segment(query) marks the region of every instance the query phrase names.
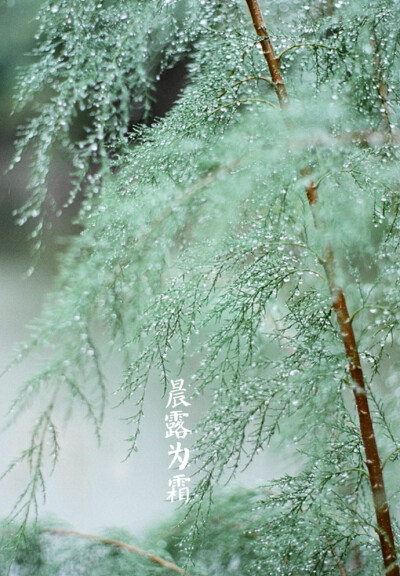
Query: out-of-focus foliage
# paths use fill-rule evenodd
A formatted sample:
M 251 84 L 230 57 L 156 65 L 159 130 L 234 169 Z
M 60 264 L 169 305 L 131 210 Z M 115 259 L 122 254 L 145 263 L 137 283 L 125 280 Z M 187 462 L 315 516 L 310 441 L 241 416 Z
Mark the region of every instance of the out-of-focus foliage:
M 35 18 L 41 0 L 20 0 L 16 2 L 4 0 L 0 5 L 0 161 L 0 251 L 2 256 L 11 253 L 14 258 L 22 247 L 29 248 L 28 242 L 23 243 L 27 235 L 27 229 L 15 226 L 15 219 L 12 215 L 12 210 L 21 205 L 28 194 L 22 171 L 17 170 L 11 173 L 4 174 L 15 151 L 14 146 L 15 133 L 18 126 L 21 122 L 21 115 L 11 114 L 15 83 L 18 67 L 31 61 L 29 54 L 34 44 Z
M 6 101 L 12 94 L 15 88 L 13 84 L 15 75 L 15 70 L 17 66 L 21 66 L 26 56 L 26 52 L 31 49 L 34 43 L 33 35 L 35 27 L 35 16 L 40 5 L 40 0 L 20 0 L 18 3 L 14 2 L 8 2 L 5 0 L 0 8 L 1 12 L 0 27 L 0 67 L 1 73 L 0 98 L 0 102 L 2 114 L 2 135 L 13 121 L 7 114 Z
M 78 220 L 83 229 L 63 259 L 57 290 L 19 359 L 36 348 L 54 347 L 53 361 L 23 387 L 13 409 L 15 414 L 35 396 L 42 394 L 42 410 L 35 424 L 31 444 L 21 458 L 30 461 L 32 478 L 16 509 L 26 518 L 41 483 L 45 453 L 55 460 L 59 452 L 53 414 L 56 403 L 81 402 L 99 433 L 106 394 L 102 363 L 93 333 L 100 321 L 111 345 L 123 350 L 126 377 L 119 389 L 121 400 L 132 407 L 131 451 L 135 449 L 148 379 L 159 373 L 160 392 L 190 359 L 198 366 L 193 376 L 195 393 L 211 390 L 212 405 L 199 427 L 199 439 L 194 448 L 199 470 L 191 501 L 195 519 L 202 515 L 200 506 L 226 471 L 232 473 L 272 441 L 288 441 L 302 453 L 304 464 L 297 476 L 281 478 L 257 511 L 257 528 L 249 506 L 246 521 L 272 555 L 254 556 L 253 568 L 283 574 L 334 574 L 341 561 L 350 563 L 359 546 L 358 574 L 382 574 L 358 424 L 352 404 L 347 361 L 334 316 L 322 261 L 329 243 L 338 263 L 336 282 L 345 289 L 366 375 L 392 507 L 399 507 L 394 478 L 398 470 L 399 436 L 395 424 L 398 411 L 397 378 L 400 311 L 398 114 L 399 110 L 399 33 L 392 23 L 400 20 L 400 6 L 396 1 L 266 2 L 263 7 L 291 100 L 290 108 L 280 111 L 244 1 L 125 1 L 120 3 L 64 0 L 45 4 L 39 16 L 41 24 L 36 63 L 21 81 L 19 106 L 35 97 L 37 113 L 23 131 L 17 154 L 31 144 L 37 152 L 32 177 L 32 198 L 24 217 L 45 218 L 46 177 L 52 149 L 57 145 L 70 155 L 75 172 L 70 202 L 85 179 L 90 184 Z M 137 110 L 147 114 L 158 72 L 179 60 L 189 50 L 188 85 L 168 115 L 150 126 L 130 125 Z M 314 227 L 305 192 L 311 178 L 318 183 L 318 229 Z
M 288 575 L 295 569 L 297 574 L 305 575 L 323 573 L 325 564 L 337 567 L 340 560 L 356 571 L 362 566 L 373 566 L 376 561 L 374 548 L 361 537 L 349 541 L 349 534 L 344 533 L 339 541 L 333 526 L 332 518 L 324 517 L 323 523 L 316 525 L 321 520 L 304 510 L 297 514 L 290 514 L 290 501 L 273 491 L 262 489 L 255 490 L 237 489 L 217 496 L 201 535 L 191 547 L 191 560 L 187 565 L 188 553 L 187 545 L 192 536 L 193 516 L 186 517 L 181 513 L 168 523 L 157 527 L 140 543 L 142 551 L 175 566 L 172 570 L 123 546 L 133 545 L 137 550 L 138 541 L 125 531 L 108 531 L 102 537 L 65 531 L 41 523 L 29 526 L 14 562 L 13 576 L 73 576 L 77 574 L 84 576 L 112 576 L 132 574 L 142 574 L 146 576 L 177 573 L 177 569 L 185 569 L 194 576 L 250 575 L 263 571 Z M 0 575 L 4 576 L 13 552 L 13 538 L 11 528 L 3 527 L 0 536 Z M 116 546 L 106 542 L 111 540 L 122 545 Z
M 12 531 L 5 526 L 0 537 L 0 576 L 7 576 L 9 564 L 13 560 L 13 575 L 18 576 L 74 576 L 78 574 L 82 576 L 90 576 L 94 574 L 104 576 L 115 576 L 131 574 L 140 574 L 151 575 L 163 572 L 159 568 L 154 569 L 151 562 L 131 552 L 102 543 L 100 539 L 90 540 L 74 535 L 55 534 L 51 530 L 41 525 L 32 525 L 27 528 L 22 542 L 14 559 Z M 107 537 L 122 542 L 127 545 L 131 544 L 132 538 L 127 532 L 114 530 L 108 532 Z

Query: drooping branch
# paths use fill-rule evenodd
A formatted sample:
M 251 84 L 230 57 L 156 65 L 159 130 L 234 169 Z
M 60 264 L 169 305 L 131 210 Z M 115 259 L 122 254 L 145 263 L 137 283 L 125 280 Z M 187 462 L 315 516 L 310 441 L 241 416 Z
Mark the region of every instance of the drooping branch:
M 372 494 L 382 555 L 387 576 L 400 576 L 388 501 L 385 488 L 381 462 L 379 456 L 373 424 L 367 396 L 364 375 L 351 319 L 348 311 L 346 299 L 343 291 L 336 281 L 336 269 L 333 251 L 329 244 L 326 249 L 326 255 L 323 263 L 328 282 L 333 304 L 333 309 L 336 315 L 348 363 L 350 375 L 353 383 L 353 391 L 359 419 L 361 435 L 366 457 L 366 463 Z M 312 180 L 306 190 L 308 199 L 313 215 L 315 227 L 318 225 L 314 208 L 318 201 L 317 187 Z
M 45 531 L 56 536 L 62 536 L 86 539 L 94 541 L 104 545 L 122 549 L 141 556 L 156 564 L 182 575 L 186 573 L 184 570 L 172 562 L 163 559 L 155 555 L 145 551 L 136 546 L 127 544 L 123 542 L 113 539 L 100 537 L 95 535 L 72 530 L 58 529 L 50 529 Z
M 246 0 L 252 19 L 255 30 L 260 39 L 260 45 L 261 45 L 264 57 L 268 65 L 269 70 L 281 108 L 285 107 L 288 103 L 288 97 L 280 69 L 280 63 L 275 53 L 273 46 L 271 42 L 265 22 L 259 5 L 258 0 Z

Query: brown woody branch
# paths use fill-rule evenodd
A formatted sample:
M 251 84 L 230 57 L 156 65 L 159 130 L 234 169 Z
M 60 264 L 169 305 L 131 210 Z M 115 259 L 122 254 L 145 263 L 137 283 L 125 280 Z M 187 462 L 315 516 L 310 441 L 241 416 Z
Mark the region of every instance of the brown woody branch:
M 342 562 L 339 557 L 336 550 L 330 541 L 328 539 L 328 544 L 334 557 L 339 569 L 341 576 L 347 576 L 347 574 L 344 567 Z
M 156 564 L 168 569 L 172 570 L 181 575 L 185 574 L 184 570 L 172 562 L 163 559 L 153 554 L 147 552 L 136 546 L 127 544 L 114 539 L 104 538 L 94 535 L 72 530 L 56 529 L 50 529 L 45 531 L 53 535 L 81 538 L 94 541 L 104 545 L 122 549 L 141 556 Z
M 280 62 L 276 55 L 272 44 L 270 40 L 266 25 L 259 5 L 258 0 L 246 0 L 252 19 L 255 30 L 260 39 L 260 45 L 261 45 L 264 57 L 268 65 L 269 70 L 281 108 L 285 107 L 288 103 L 288 97 L 283 79 L 280 70 Z
M 336 284 L 334 255 L 331 246 L 328 245 L 323 263 L 332 297 L 333 309 L 336 314 L 347 359 L 351 378 L 354 385 L 353 390 L 359 419 L 361 435 L 366 457 L 366 463 L 372 494 L 383 561 L 387 576 L 400 576 L 389 508 L 384 482 L 382 468 L 378 451 L 374 429 L 367 396 L 364 375 L 352 324 L 343 290 Z M 312 210 L 318 201 L 317 187 L 312 180 L 306 190 L 309 203 Z M 313 210 L 314 225 L 317 226 L 316 216 Z

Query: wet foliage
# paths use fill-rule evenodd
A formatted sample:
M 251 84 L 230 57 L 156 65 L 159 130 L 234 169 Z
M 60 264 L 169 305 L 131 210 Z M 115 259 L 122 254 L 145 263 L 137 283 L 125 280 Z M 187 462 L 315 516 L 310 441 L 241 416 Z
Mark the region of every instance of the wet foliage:
M 82 187 L 86 195 L 77 220 L 83 232 L 72 240 L 61 264 L 58 286 L 17 360 L 52 347 L 52 360 L 22 388 L 10 415 L 14 418 L 37 395 L 41 409 L 34 425 L 31 443 L 19 459 L 29 461 L 32 477 L 15 510 L 26 522 L 42 484 L 44 462 L 57 459 L 58 447 L 54 411 L 57 404 L 83 404 L 99 435 L 107 392 L 95 331 L 101 326 L 111 347 L 120 350 L 125 376 L 118 389 L 119 399 L 131 407 L 130 452 L 135 451 L 147 385 L 159 385 L 161 395 L 170 380 L 196 366 L 192 375 L 194 394 L 208 393 L 213 401 L 198 429 L 198 440 L 193 449 L 198 468 L 190 506 L 192 523 L 186 534 L 187 548 L 196 560 L 195 535 L 217 482 L 227 473 L 232 475 L 270 443 L 291 445 L 303 456 L 300 473 L 278 479 L 254 505 L 248 493 L 219 506 L 243 505 L 236 540 L 226 541 L 216 568 L 206 563 L 211 547 L 196 557 L 209 573 L 339 574 L 383 574 L 362 443 L 352 396 L 353 385 L 324 267 L 327 245 L 336 258 L 335 281 L 345 292 L 365 376 L 393 516 L 398 512 L 398 355 L 400 312 L 399 217 L 399 33 L 394 23 L 399 21 L 400 5 L 394 1 L 278 1 L 261 3 L 286 84 L 291 106 L 281 111 L 244 1 L 141 1 L 105 2 L 62 0 L 42 5 L 36 62 L 21 79 L 18 106 L 34 101 L 35 115 L 22 131 L 16 156 L 33 146 L 32 198 L 20 217 L 38 219 L 35 235 L 38 248 L 48 209 L 53 209 L 46 183 L 53 148 L 61 146 L 73 164 L 70 203 Z M 187 86 L 166 117 L 146 125 L 158 75 L 189 54 Z M 319 201 L 313 216 L 305 193 L 311 179 L 318 184 Z M 232 542 L 246 551 L 235 560 Z

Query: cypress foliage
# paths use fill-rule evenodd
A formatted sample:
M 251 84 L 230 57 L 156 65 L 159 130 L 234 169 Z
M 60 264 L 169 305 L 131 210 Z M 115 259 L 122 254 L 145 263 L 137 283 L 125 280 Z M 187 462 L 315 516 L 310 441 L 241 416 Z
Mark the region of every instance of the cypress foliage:
M 33 475 L 14 512 L 26 522 L 42 484 L 45 458 L 57 459 L 58 446 L 53 414 L 57 403 L 80 401 L 99 434 L 107 390 L 93 329 L 100 323 L 112 346 L 122 349 L 125 377 L 119 388 L 121 400 L 132 407 L 130 452 L 135 451 L 148 379 L 158 373 L 160 393 L 188 362 L 195 363 L 194 394 L 211 391 L 212 401 L 193 450 L 199 469 L 188 516 L 174 534 L 189 540 L 195 573 L 244 574 L 399 574 L 396 551 L 398 497 L 396 487 L 399 447 L 397 379 L 400 311 L 399 286 L 399 31 L 400 5 L 394 0 L 287 1 L 219 0 L 124 0 L 120 2 L 61 0 L 43 3 L 35 64 L 21 78 L 17 106 L 36 102 L 34 118 L 22 129 L 15 159 L 32 146 L 35 158 L 30 186 L 33 193 L 20 218 L 36 218 L 35 246 L 38 251 L 50 211 L 60 212 L 45 187 L 53 151 L 59 147 L 71 159 L 71 203 L 82 189 L 86 193 L 77 221 L 82 229 L 63 256 L 57 289 L 18 359 L 51 346 L 54 354 L 46 368 L 23 386 L 13 408 L 13 417 L 36 394 L 42 398 L 30 445 L 17 461 L 28 460 Z M 221 496 L 205 527 L 202 550 L 193 538 L 205 508 L 223 474 L 232 472 L 271 442 L 288 441 L 304 456 L 300 472 L 279 479 L 266 489 Z M 166 117 L 148 123 L 157 77 L 189 54 L 187 85 Z M 162 550 L 181 566 L 187 561 L 170 539 Z

